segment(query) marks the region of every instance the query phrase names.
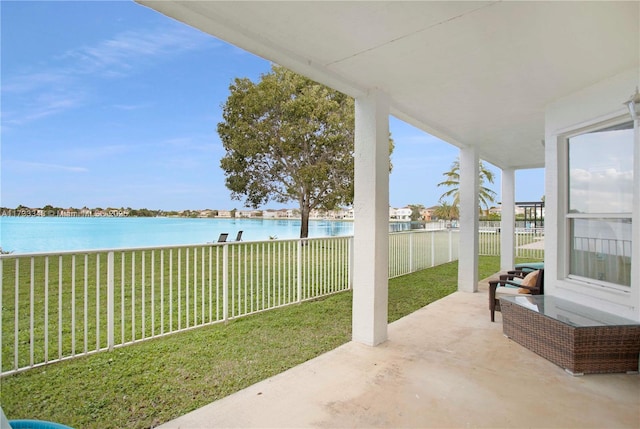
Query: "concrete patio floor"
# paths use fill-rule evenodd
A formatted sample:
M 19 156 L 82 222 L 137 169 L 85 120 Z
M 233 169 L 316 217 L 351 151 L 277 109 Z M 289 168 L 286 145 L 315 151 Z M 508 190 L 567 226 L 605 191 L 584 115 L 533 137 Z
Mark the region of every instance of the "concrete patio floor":
M 160 428 L 376 428 L 454 428 L 473 427 L 496 428 L 640 428 L 640 376 L 636 374 L 617 374 L 572 376 L 559 367 L 503 336 L 500 313 L 496 317 L 496 323 L 490 323 L 486 283 L 481 281 L 479 293 L 455 293 L 389 325 L 389 340 L 376 348 L 351 342 L 321 356 L 165 424 Z

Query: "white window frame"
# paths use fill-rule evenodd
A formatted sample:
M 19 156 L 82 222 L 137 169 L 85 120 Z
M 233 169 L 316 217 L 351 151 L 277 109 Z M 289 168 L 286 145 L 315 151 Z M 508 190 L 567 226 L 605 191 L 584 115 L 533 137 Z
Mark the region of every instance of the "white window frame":
M 570 171 L 569 140 L 580 135 L 605 129 L 630 122 L 630 116 L 624 115 L 576 129 L 562 135 L 560 139 L 564 156 L 559 166 L 563 174 L 562 182 L 565 188 L 561 193 L 563 202 L 561 210 L 564 233 L 563 248 L 566 263 L 562 267 L 563 277 L 573 285 L 589 286 L 607 290 L 628 293 L 633 285 L 633 278 L 631 278 L 631 284 L 627 286 L 587 277 L 571 274 L 571 246 L 572 240 L 571 219 L 628 219 L 633 222 L 633 213 L 570 213 L 569 208 L 570 188 L 569 190 L 570 181 L 569 177 Z M 638 121 L 634 121 L 634 132 L 637 133 Z M 633 233 L 631 239 L 631 249 L 634 250 Z M 634 177 L 639 174 L 634 168 Z M 634 149 L 634 157 L 638 151 Z M 630 274 L 633 276 L 633 266 Z M 633 263 L 633 253 L 632 254 L 632 265 Z

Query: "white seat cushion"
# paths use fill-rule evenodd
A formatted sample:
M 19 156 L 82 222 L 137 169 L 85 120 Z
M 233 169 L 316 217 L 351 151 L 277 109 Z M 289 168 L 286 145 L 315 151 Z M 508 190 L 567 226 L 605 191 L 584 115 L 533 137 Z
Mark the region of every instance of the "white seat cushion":
M 506 287 L 500 286 L 496 288 L 496 298 L 500 295 L 510 295 L 508 296 L 514 295 L 518 295 L 519 293 L 519 289 L 514 287 Z

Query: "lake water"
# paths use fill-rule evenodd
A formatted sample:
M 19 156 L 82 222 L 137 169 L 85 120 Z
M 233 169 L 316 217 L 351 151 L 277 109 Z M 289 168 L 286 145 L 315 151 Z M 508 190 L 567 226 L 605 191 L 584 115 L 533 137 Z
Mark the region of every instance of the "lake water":
M 274 236 L 280 239 L 299 238 L 300 220 L 262 219 L 201 219 L 179 218 L 91 217 L 68 218 L 60 217 L 34 217 L 0 216 L 0 246 L 3 250 L 15 253 L 44 252 L 172 245 L 195 244 L 217 241 L 219 233 L 229 233 L 228 241 L 234 241 L 238 231 L 243 230 L 242 241 L 254 241 L 267 240 Z M 345 221 L 311 220 L 309 226 L 309 237 L 344 236 L 353 234 L 353 222 Z

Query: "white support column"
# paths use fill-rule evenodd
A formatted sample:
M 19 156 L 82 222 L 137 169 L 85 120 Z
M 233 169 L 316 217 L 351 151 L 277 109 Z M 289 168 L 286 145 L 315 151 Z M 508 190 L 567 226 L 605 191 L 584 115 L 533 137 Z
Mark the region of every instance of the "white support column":
M 515 232 L 515 169 L 502 169 L 502 209 L 501 213 L 500 260 L 500 266 L 501 270 L 508 270 L 513 269 L 515 262 L 515 240 L 514 236 Z
M 355 184 L 354 207 L 354 251 L 352 336 L 354 341 L 374 346 L 387 340 L 388 290 L 388 247 L 389 238 L 388 215 L 389 193 L 389 109 L 387 96 L 378 91 L 356 99 L 355 106 Z
M 459 264 L 458 275 L 458 290 L 466 292 L 476 292 L 478 288 L 478 254 L 479 204 L 478 192 L 479 188 L 479 157 L 476 148 L 466 148 L 460 150 L 460 184 L 459 188 L 460 210 Z

